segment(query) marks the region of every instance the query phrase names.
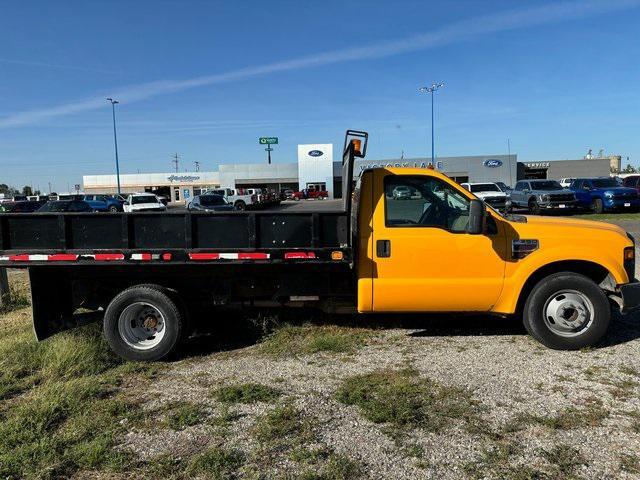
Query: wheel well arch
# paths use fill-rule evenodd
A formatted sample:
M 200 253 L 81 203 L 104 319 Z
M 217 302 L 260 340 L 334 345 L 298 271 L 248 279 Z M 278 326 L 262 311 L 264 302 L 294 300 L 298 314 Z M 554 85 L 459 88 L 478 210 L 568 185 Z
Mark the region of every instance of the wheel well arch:
M 527 199 L 527 204 L 531 203 L 533 200 L 533 202 L 537 202 L 537 199 L 535 195 L 531 196 Z
M 610 274 L 609 270 L 601 265 L 594 262 L 583 260 L 564 260 L 550 263 L 539 268 L 532 273 L 527 279 L 522 287 L 517 301 L 516 312 L 521 312 L 528 297 L 530 292 L 539 281 L 544 278 L 555 273 L 564 272 L 578 273 L 591 279 L 597 284 L 601 284 Z

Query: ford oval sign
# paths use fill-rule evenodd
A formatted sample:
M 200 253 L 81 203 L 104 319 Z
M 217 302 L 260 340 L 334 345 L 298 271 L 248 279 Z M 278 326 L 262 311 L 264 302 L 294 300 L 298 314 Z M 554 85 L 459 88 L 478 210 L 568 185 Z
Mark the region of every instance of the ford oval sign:
M 496 168 L 502 166 L 503 164 L 502 160 L 496 159 L 488 159 L 483 162 L 486 167 L 492 168 Z
M 318 157 L 323 155 L 323 152 L 319 150 L 312 150 L 308 152 L 308 155 L 314 157 Z

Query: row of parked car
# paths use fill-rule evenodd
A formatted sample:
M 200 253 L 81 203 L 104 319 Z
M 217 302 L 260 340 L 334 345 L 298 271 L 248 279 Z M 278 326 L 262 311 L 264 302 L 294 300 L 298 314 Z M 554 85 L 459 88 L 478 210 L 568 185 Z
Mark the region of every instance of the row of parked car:
M 556 211 L 585 210 L 600 213 L 607 211 L 640 211 L 640 175 L 633 175 L 623 179 L 615 177 L 562 179 L 561 181 L 542 179 L 531 179 L 518 181 L 515 186 L 511 188 L 501 183 L 463 183 L 462 186 L 473 193 L 488 204 L 501 211 L 510 211 L 514 209 L 526 209 L 533 214 L 540 214 L 546 211 Z
M 126 196 L 99 194 L 76 194 L 30 197 L 14 197 L 10 200 L 0 202 L 0 212 L 11 213 L 56 212 L 112 212 L 165 211 L 167 201 L 151 193 L 137 193 Z
M 279 194 L 273 190 L 257 188 L 222 188 L 209 190 L 202 194 L 193 197 L 187 204 L 187 209 L 194 211 L 219 211 L 236 210 L 240 211 L 270 208 L 279 205 L 282 201 L 291 200 L 317 199 L 322 200 L 328 198 L 328 192 L 318 187 L 312 187 L 297 191 L 286 189 L 281 190 Z

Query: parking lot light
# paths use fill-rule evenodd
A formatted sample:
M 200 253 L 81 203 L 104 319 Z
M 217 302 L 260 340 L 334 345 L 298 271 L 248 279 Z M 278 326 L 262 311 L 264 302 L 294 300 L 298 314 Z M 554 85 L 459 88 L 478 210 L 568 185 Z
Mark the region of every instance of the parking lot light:
M 431 165 L 435 165 L 435 159 L 434 136 L 434 92 L 438 90 L 439 88 L 444 86 L 444 83 L 434 83 L 428 87 L 422 87 L 418 89 L 420 93 L 431 93 Z
M 116 168 L 117 186 L 117 190 L 118 194 L 121 194 L 121 190 L 119 168 L 118 148 L 117 143 L 116 123 L 115 112 L 115 105 L 120 102 L 111 98 L 105 99 L 110 102 L 112 106 L 113 128 L 114 136 L 115 154 Z

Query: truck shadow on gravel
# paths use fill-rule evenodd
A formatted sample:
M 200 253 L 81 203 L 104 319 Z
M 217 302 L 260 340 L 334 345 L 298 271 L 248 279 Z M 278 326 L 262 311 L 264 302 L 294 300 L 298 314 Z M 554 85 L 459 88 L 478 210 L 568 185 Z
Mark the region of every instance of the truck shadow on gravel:
M 282 326 L 302 325 L 368 328 L 373 330 L 406 329 L 408 338 L 422 338 L 504 336 L 524 338 L 527 334 L 520 320 L 516 317 L 506 318 L 484 315 L 437 314 L 427 315 L 373 315 L 364 317 L 352 315 L 328 315 L 313 311 L 297 312 L 294 318 L 289 312 L 267 315 L 260 312 L 236 312 L 224 315 L 224 321 L 217 320 L 211 323 L 212 327 L 210 331 L 202 330 L 187 340 L 174 359 L 182 359 L 208 355 L 214 353 L 237 350 L 255 345 Z M 595 348 L 606 348 L 631 342 L 640 338 L 640 312 L 624 316 L 614 313 L 607 335 Z

